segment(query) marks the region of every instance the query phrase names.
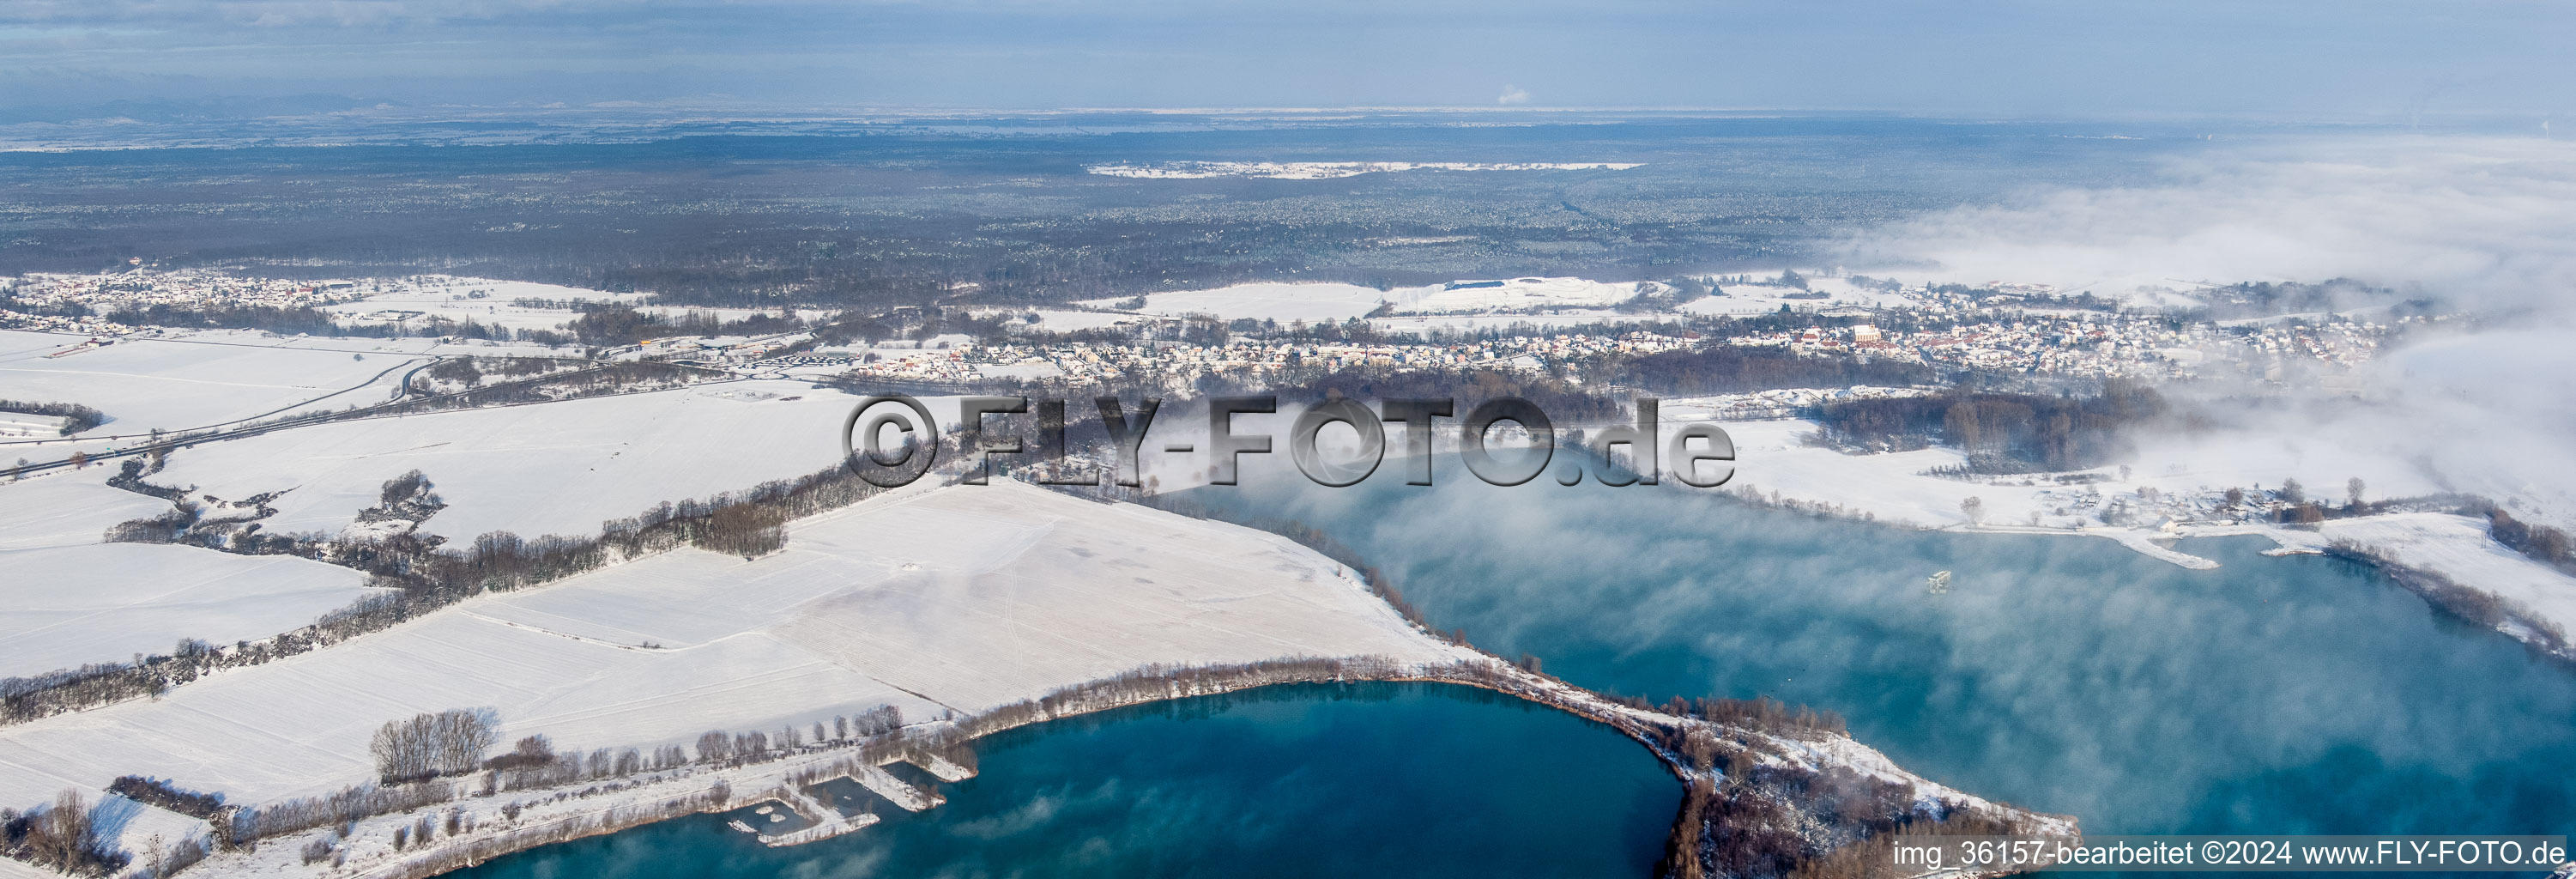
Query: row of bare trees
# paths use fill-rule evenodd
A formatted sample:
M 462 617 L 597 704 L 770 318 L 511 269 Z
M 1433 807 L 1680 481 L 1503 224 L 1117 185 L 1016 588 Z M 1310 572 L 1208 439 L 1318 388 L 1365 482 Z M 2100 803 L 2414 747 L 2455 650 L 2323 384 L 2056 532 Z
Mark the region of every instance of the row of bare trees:
M 2336 540 L 2326 548 L 2327 554 L 2377 567 L 2400 586 L 2414 592 L 2436 608 L 2482 626 L 2493 628 L 2514 627 L 2526 631 L 2525 640 L 2537 649 L 2563 659 L 2576 660 L 2576 643 L 2572 643 L 2564 626 L 2514 598 L 2462 585 L 2438 572 L 2407 566 L 2350 540 Z
M 782 548 L 788 520 L 846 506 L 882 490 L 837 467 L 795 479 L 771 481 L 745 491 L 658 505 L 638 515 L 604 523 L 602 533 L 594 538 L 551 535 L 529 539 L 505 531 L 483 534 L 462 550 L 445 549 L 441 538 L 407 533 L 369 540 L 306 538 L 258 543 L 255 551 L 289 553 L 367 571 L 372 586 L 393 587 L 394 593 L 373 595 L 323 615 L 315 623 L 265 639 L 222 646 L 183 649 L 138 658 L 131 663 L 100 663 L 38 675 L 0 679 L 0 726 L 145 696 L 156 696 L 214 670 L 265 663 L 390 627 L 482 591 L 524 588 L 594 570 L 613 561 L 689 546 L 735 555 L 754 556 Z M 430 482 L 413 472 L 387 482 L 384 508 L 435 510 Z M 176 512 L 126 525 L 164 535 L 183 533 L 196 518 Z
M 29 414 L 65 418 L 58 431 L 59 436 L 69 436 L 98 427 L 108 419 L 98 410 L 81 404 L 0 399 L 0 412 Z
M 259 840 L 326 826 L 347 825 L 372 816 L 428 807 L 452 801 L 456 795 L 455 785 L 439 782 L 394 785 L 362 784 L 318 796 L 291 799 L 263 806 L 228 808 L 209 821 L 218 849 L 226 851 L 251 848 Z

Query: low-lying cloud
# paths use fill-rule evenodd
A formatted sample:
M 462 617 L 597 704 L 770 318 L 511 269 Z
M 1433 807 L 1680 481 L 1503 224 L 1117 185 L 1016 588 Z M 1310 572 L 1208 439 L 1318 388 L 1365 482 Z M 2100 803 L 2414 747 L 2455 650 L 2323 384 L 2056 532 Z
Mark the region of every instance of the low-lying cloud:
M 1901 266 L 1913 274 L 1963 281 L 2032 281 L 2149 304 L 2204 283 L 2352 279 L 2475 312 L 2482 319 L 2407 337 L 2340 390 L 2264 389 L 2262 404 L 2208 403 L 2232 430 L 2142 438 L 2141 470 L 2158 473 L 2175 456 L 2248 455 L 2279 471 L 2266 479 L 2358 476 L 2399 491 L 2456 491 L 2493 497 L 2531 518 L 2576 525 L 2576 459 L 2564 439 L 2576 425 L 2576 396 L 2564 392 L 2576 359 L 2576 144 L 2549 140 L 2378 135 L 2337 139 L 2301 138 L 2173 160 L 2158 181 L 2141 185 L 2035 190 L 1851 234 L 1840 244 L 1849 266 Z M 2330 438 L 2339 455 L 2297 454 L 2289 440 Z M 2240 398 L 2252 388 L 2220 383 L 2197 389 L 2210 397 Z
M 2541 139 L 2382 136 L 2341 139 L 2304 138 L 2174 160 L 2157 183 L 2101 188 L 2058 188 L 2017 193 L 1997 203 L 1943 211 L 1855 234 L 1842 242 L 1841 253 L 1850 266 L 1903 266 L 1956 279 L 2035 281 L 2107 295 L 2124 295 L 2142 287 L 2188 289 L 2201 282 L 2320 280 L 2344 277 L 2498 307 L 2563 307 L 2576 283 L 2576 144 Z

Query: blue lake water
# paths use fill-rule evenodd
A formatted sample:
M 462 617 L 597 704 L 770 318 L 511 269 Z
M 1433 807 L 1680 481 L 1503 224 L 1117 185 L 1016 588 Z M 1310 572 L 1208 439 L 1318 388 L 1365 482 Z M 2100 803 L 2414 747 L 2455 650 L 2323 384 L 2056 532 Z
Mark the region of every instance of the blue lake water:
M 1975 793 L 2081 818 L 2091 831 L 2128 833 L 2567 833 L 2576 828 L 2576 673 L 2500 635 L 2445 617 L 2366 567 L 2323 557 L 2264 558 L 2260 538 L 2186 540 L 2178 548 L 2222 562 L 2219 570 L 2189 571 L 2095 538 L 1921 532 L 1758 509 L 1699 492 L 1531 484 L 1495 489 L 1444 470 L 1439 488 L 1404 487 L 1391 468 L 1353 489 L 1324 489 L 1256 467 L 1241 487 L 1192 490 L 1191 501 L 1318 526 L 1388 572 L 1432 621 L 1501 654 L 1538 653 L 1550 672 L 1597 689 L 1636 695 L 1768 695 L 1845 713 L 1856 736 L 1919 772 Z M 1375 685 L 1189 701 L 1015 731 L 984 743 L 981 777 L 948 787 L 949 804 L 811 847 L 767 850 L 708 815 L 523 853 L 467 873 L 477 877 L 623 876 L 1646 875 L 1679 793 L 1643 750 L 1600 726 L 1455 688 Z M 1926 575 L 1953 571 L 1948 594 L 1928 594 Z
M 1405 486 L 1385 473 L 1351 489 L 1323 489 L 1272 470 L 1188 494 L 1198 502 L 1298 520 L 1332 534 L 1389 574 L 1438 628 L 1463 628 L 1474 643 L 1502 654 L 1537 653 L 1548 671 L 1589 687 L 1636 695 L 1768 695 L 1845 713 L 1854 735 L 1915 770 L 1973 792 L 2080 818 L 2091 831 L 2137 833 L 2570 833 L 2576 818 L 2576 669 L 2534 656 L 2509 638 L 2447 618 L 2367 567 L 2326 557 L 2261 557 L 2271 542 L 2252 537 L 2187 540 L 2177 548 L 2222 562 L 2218 570 L 2186 570 L 2093 537 L 1922 532 L 1766 510 L 1687 490 L 1558 486 L 1547 480 L 1497 489 L 1445 469 L 1436 488 Z M 1949 594 L 1929 595 L 1927 575 L 1954 571 Z
M 1364 684 L 1284 687 L 1129 708 L 1003 733 L 978 743 L 979 776 L 942 787 L 948 803 L 917 815 L 878 803 L 887 821 L 846 836 L 797 847 L 771 849 L 724 825 L 731 816 L 694 816 L 518 853 L 454 875 L 478 879 L 949 876 L 1384 876 L 1537 877 L 1648 875 L 1679 801 L 1680 787 L 1644 749 L 1605 727 L 1484 691 L 1446 685 Z

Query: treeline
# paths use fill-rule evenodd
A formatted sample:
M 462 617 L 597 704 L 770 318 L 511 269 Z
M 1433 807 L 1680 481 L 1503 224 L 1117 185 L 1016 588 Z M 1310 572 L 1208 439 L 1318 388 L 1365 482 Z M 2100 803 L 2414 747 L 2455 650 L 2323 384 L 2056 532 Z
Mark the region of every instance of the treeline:
M 479 592 L 523 588 L 596 569 L 614 561 L 689 546 L 736 555 L 758 555 L 784 546 L 786 521 L 854 503 L 882 490 L 837 466 L 796 479 L 771 481 L 744 491 L 659 505 L 639 515 L 607 522 L 597 537 L 550 535 L 529 539 L 507 532 L 486 533 L 462 550 L 445 550 L 443 537 L 408 532 L 369 540 L 273 536 L 257 541 L 232 540 L 226 551 L 291 554 L 365 571 L 371 585 L 396 590 L 370 596 L 319 618 L 313 624 L 260 641 L 215 648 L 190 639 L 169 655 L 149 655 L 137 662 L 94 664 L 32 676 L 0 679 L 0 726 L 160 693 L 218 669 L 248 666 L 294 655 L 393 626 Z M 408 474 L 390 482 L 409 484 L 414 493 L 426 492 L 431 485 Z
M 1227 665 L 1149 665 L 1111 677 L 1058 688 L 1038 698 L 1005 705 L 958 721 L 953 728 L 965 738 L 976 738 L 999 731 L 1058 718 L 1144 702 L 1291 683 L 1334 683 L 1411 677 L 1417 670 L 1383 656 L 1346 658 L 1296 658 Z
M 2562 659 L 2576 660 L 2576 644 L 2572 644 L 2564 626 L 2515 599 L 2459 584 L 2440 573 L 2403 565 L 2350 540 L 2336 540 L 2325 549 L 2328 555 L 2372 565 L 2388 575 L 2393 582 L 2421 596 L 2432 606 L 2465 620 L 2490 629 L 2523 629 L 2523 639 L 2534 647 Z
M 170 656 L 148 656 L 138 663 L 98 663 L 34 675 L 0 679 L 0 723 L 16 723 L 139 697 L 160 695 L 174 684 L 193 680 L 204 670 L 197 663 Z
M 105 315 L 108 321 L 133 326 L 156 326 L 193 329 L 212 328 L 256 330 L 283 335 L 299 335 L 383 338 L 418 337 L 442 337 L 563 344 L 563 335 L 540 330 L 513 330 L 503 325 L 452 319 L 437 315 L 399 324 L 361 324 L 348 322 L 348 316 L 308 306 L 216 305 L 184 306 L 161 303 L 125 307 Z
M 966 718 L 927 741 L 934 745 L 1113 707 L 1283 684 L 1418 679 L 1486 687 L 1609 723 L 1693 771 L 1661 876 L 1784 876 L 1808 864 L 1831 865 L 1825 858 L 1853 840 L 1910 832 L 1964 833 L 1973 828 L 2015 829 L 2008 822 L 1954 802 L 1919 803 L 1912 787 L 1878 779 L 1842 766 L 1813 770 L 1754 733 L 1800 738 L 1842 734 L 1843 721 L 1833 713 L 1791 706 L 1767 698 L 1672 700 L 1657 708 L 1640 699 L 1600 696 L 1570 687 L 1553 691 L 1499 663 L 1469 662 L 1415 666 L 1379 657 L 1303 658 L 1220 666 L 1155 666 L 1072 686 Z M 1601 710 L 1585 696 L 1670 716 L 1680 722 L 1642 725 Z
M 69 403 L 24 401 L 0 399 L 0 412 L 6 412 L 66 418 L 65 422 L 57 433 L 61 436 L 68 436 L 98 427 L 107 420 L 107 416 L 98 410 L 81 404 Z
M 487 711 L 451 710 L 390 722 L 379 730 L 373 747 L 381 782 L 356 785 L 332 793 L 253 807 L 223 807 L 208 815 L 211 834 L 222 851 L 253 848 L 261 840 L 331 825 L 344 840 L 358 822 L 380 815 L 426 808 L 453 801 L 467 790 L 438 778 L 481 773 L 480 785 L 470 785 L 475 796 L 490 797 L 502 792 L 556 788 L 587 782 L 618 782 L 578 792 L 580 797 L 619 789 L 647 774 L 697 766 L 734 767 L 861 742 L 863 755 L 906 746 L 885 739 L 901 739 L 901 713 L 891 705 L 812 724 L 812 739 L 792 725 L 777 731 L 711 731 L 700 737 L 697 757 L 680 745 L 661 745 L 649 754 L 636 748 L 557 751 L 545 735 L 524 736 L 511 750 L 486 759 L 481 755 L 492 744 L 498 720 Z M 435 836 L 435 827 L 426 814 L 418 825 L 397 829 L 398 840 L 425 844 Z M 333 857 L 337 849 L 325 838 L 306 848 L 306 864 Z M 471 828 L 462 811 L 450 811 L 442 824 L 451 838 Z M 516 819 L 524 806 L 515 800 L 498 809 L 504 818 Z
M 381 326 L 347 327 L 340 325 L 335 315 L 312 307 L 244 306 L 209 305 L 192 307 L 160 303 L 118 309 L 105 316 L 111 322 L 136 326 L 159 326 L 185 328 L 216 328 L 260 330 L 286 335 L 298 334 L 385 337 L 395 335 L 393 328 Z
M 525 828 L 510 829 L 424 852 L 411 860 L 388 863 L 370 873 L 385 879 L 425 879 L 477 865 L 505 854 L 703 811 L 717 811 L 733 806 L 730 788 L 720 780 L 702 791 L 668 797 L 657 801 L 613 807 L 599 812 L 568 816 Z M 450 810 L 444 824 L 446 834 L 453 838 L 477 829 L 470 821 L 459 821 L 457 810 Z M 410 844 L 414 849 L 426 849 L 431 837 L 416 823 L 408 832 Z M 328 840 L 319 840 L 326 849 L 320 854 L 338 865 L 345 857 L 345 852 L 333 853 Z M 516 803 L 504 807 L 504 812 L 518 812 Z
M 1716 724 L 1745 727 L 1793 738 L 1811 738 L 1818 734 L 1848 735 L 1845 719 L 1832 710 L 1818 710 L 1802 705 L 1793 707 L 1765 695 L 1748 700 L 1719 697 L 1694 700 L 1686 707 L 1680 704 L 1679 696 L 1663 713 L 1697 718 Z
M 2385 304 L 2398 298 L 2396 291 L 2345 278 L 2336 278 L 2319 283 L 2287 282 L 2252 282 L 2235 284 L 2203 291 L 2200 297 L 2209 304 L 2192 312 L 2189 319 L 2207 321 L 2272 316 L 2310 312 L 2333 312 Z M 2418 300 L 2415 308 L 2399 312 L 2399 316 L 2436 310 L 2433 302 Z
M 2576 574 L 2576 542 L 2565 531 L 2549 526 L 2527 523 L 2517 520 L 2500 507 L 2487 503 L 2481 511 L 2488 523 L 2490 537 L 2500 544 L 2534 560 L 2571 574 Z
M 112 526 L 103 533 L 104 541 L 114 543 L 180 543 L 201 519 L 202 510 L 193 503 L 178 500 L 172 508 L 152 516 L 125 521 Z
M 1382 400 L 1407 398 L 1456 399 L 1455 418 L 1463 418 L 1477 405 L 1493 398 L 1516 397 L 1527 400 L 1564 425 L 1625 420 L 1632 417 L 1618 401 L 1586 390 L 1564 379 L 1515 371 L 1481 369 L 1404 370 L 1393 367 L 1353 367 L 1269 387 L 1264 393 L 1276 393 L 1283 403 L 1317 401 L 1335 394 L 1361 400 Z
M 670 318 L 645 312 L 624 304 L 583 302 L 573 304 L 580 314 L 564 326 L 582 344 L 598 346 L 627 345 L 654 338 L 673 336 L 772 335 L 805 329 L 810 325 L 782 306 L 776 315 L 757 312 L 738 320 L 726 321 L 713 312 L 692 310 Z
M 178 787 L 171 781 L 136 775 L 126 775 L 116 779 L 107 787 L 108 791 L 133 800 L 181 814 L 202 819 L 211 818 L 221 810 L 224 804 L 222 795 L 192 791 Z
M 1688 737 L 1699 772 L 1690 777 L 1656 873 L 1664 877 L 1768 876 L 1801 879 L 1893 879 L 1886 848 L 1899 835 L 2027 835 L 2035 829 L 2026 822 L 1954 800 L 1920 801 L 1912 786 L 1887 781 L 1841 765 L 1816 769 L 1797 759 L 1762 759 L 1763 744 L 1697 726 L 1675 734 Z
M 1919 815 L 1900 822 L 1895 826 L 1803 860 L 1783 879 L 1897 879 L 1893 847 L 1899 836 L 1990 836 L 2029 835 L 2036 828 L 2004 819 L 1982 811 L 1953 809 L 1937 819 Z
M 493 384 L 428 399 L 418 399 L 366 411 L 371 415 L 390 414 L 394 415 L 531 402 L 552 402 L 621 393 L 643 386 L 674 386 L 695 380 L 722 376 L 704 368 L 646 360 L 596 362 L 582 369 Z M 507 358 L 511 361 L 561 362 L 535 358 Z
M 2169 409 L 2158 393 L 2144 385 L 2112 381 L 2096 396 L 2084 397 L 1988 392 L 1957 387 L 1938 395 L 1858 400 L 1825 404 L 1818 418 L 1828 439 L 1842 444 L 1881 449 L 1919 449 L 1936 437 L 1966 454 L 1971 472 L 2000 473 L 2079 469 L 2096 466 L 2131 452 L 2129 429 L 2163 416 Z
M 557 358 L 512 356 L 492 357 L 465 356 L 440 360 L 423 372 L 429 378 L 456 382 L 471 387 L 480 384 L 487 375 L 514 379 L 524 376 L 539 375 L 572 366 L 586 365 L 585 361 Z
M 343 828 L 373 816 L 428 807 L 454 800 L 457 792 L 452 784 L 431 782 L 384 786 L 371 783 L 356 785 L 335 792 L 249 808 L 228 808 L 210 820 L 210 833 L 219 852 L 254 848 L 259 840 L 337 824 Z
M 1662 393 L 1692 395 L 1735 393 L 1788 388 L 1814 388 L 1877 385 L 1900 386 L 1930 383 L 1939 380 L 1937 370 L 1922 364 L 1883 359 L 1865 359 L 1849 355 L 1803 355 L 1786 349 L 1763 346 L 1716 346 L 1698 349 L 1662 352 L 1623 358 L 1603 366 L 1614 383 Z

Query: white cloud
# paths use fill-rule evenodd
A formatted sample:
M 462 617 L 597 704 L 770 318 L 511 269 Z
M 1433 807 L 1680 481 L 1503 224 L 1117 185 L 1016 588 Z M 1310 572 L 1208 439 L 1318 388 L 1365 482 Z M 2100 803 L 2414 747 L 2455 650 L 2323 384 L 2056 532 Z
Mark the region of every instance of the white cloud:
M 2462 491 L 2503 500 L 2529 518 L 2576 526 L 2576 454 L 2565 440 L 2576 424 L 2576 262 L 2576 145 L 2548 140 L 2403 136 L 2279 143 L 2179 161 L 2154 185 L 2034 190 L 1991 205 L 1953 209 L 1851 235 L 1842 243 L 1849 266 L 1904 264 L 1955 280 L 2032 280 L 2111 295 L 2183 281 L 2319 281 L 2343 276 L 2446 300 L 2491 316 L 2479 326 L 2406 344 L 2366 370 L 2359 402 L 2321 393 L 2258 404 L 2219 419 L 2237 428 L 2145 439 L 2142 448 L 2280 462 L 2284 470 L 2301 465 L 2301 455 L 2282 452 L 2294 437 L 2328 441 L 2375 485 Z
M 1849 266 L 1913 264 L 1958 279 L 2039 281 L 2117 296 L 2142 286 L 2186 287 L 2180 281 L 2323 280 L 2340 276 L 2496 305 L 2564 306 L 2576 284 L 2576 145 L 2537 139 L 2405 137 L 2283 143 L 2177 161 L 2156 184 L 2095 189 L 2059 188 L 2021 193 L 1998 204 L 1945 211 L 1857 234 L 1844 242 L 1843 257 Z
M 1514 85 L 1506 84 L 1497 100 L 1499 105 L 1523 105 L 1529 103 L 1531 99 L 1529 92 Z

